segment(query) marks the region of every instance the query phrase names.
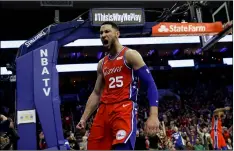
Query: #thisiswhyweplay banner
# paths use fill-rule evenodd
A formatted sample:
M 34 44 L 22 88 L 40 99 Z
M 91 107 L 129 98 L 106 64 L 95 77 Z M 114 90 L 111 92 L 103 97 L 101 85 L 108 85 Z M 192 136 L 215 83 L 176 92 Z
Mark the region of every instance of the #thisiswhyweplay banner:
M 140 8 L 127 8 L 129 9 L 121 8 L 115 8 L 111 9 L 105 8 L 98 8 L 94 9 L 91 9 L 90 14 L 91 19 L 92 21 L 92 25 L 95 26 L 101 26 L 102 23 L 107 21 L 111 21 L 116 23 L 117 25 L 122 26 L 143 26 L 145 22 L 144 10 Z

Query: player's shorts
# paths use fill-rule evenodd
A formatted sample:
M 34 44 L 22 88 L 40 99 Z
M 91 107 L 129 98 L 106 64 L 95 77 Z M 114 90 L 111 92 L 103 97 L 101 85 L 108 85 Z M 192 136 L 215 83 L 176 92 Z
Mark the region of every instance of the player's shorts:
M 213 130 L 212 129 L 211 136 L 213 142 L 213 146 L 215 150 L 222 150 L 223 147 L 224 149 L 227 145 L 223 136 L 222 133 L 221 133 L 217 131 L 216 132 Z
M 111 150 L 113 146 L 117 144 L 126 143 L 130 141 L 133 149 L 134 149 L 136 138 L 136 132 L 137 126 L 135 112 L 134 108 L 135 104 L 135 103 L 129 100 L 127 101 L 121 102 L 113 104 L 100 104 L 97 113 L 95 117 L 91 128 L 89 137 L 88 139 L 87 150 Z

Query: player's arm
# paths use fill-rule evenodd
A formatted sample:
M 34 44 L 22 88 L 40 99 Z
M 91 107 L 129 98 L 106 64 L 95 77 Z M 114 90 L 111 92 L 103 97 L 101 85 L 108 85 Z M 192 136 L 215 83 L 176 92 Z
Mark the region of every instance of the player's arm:
M 104 60 L 100 60 L 98 64 L 97 71 L 97 78 L 94 89 L 89 97 L 89 98 L 86 104 L 85 110 L 81 118 L 81 120 L 86 121 L 87 121 L 87 120 L 97 108 L 99 104 L 100 100 L 100 98 L 104 85 L 104 81 L 101 67 L 102 65 L 102 61 Z
M 220 108 L 216 109 L 213 111 L 213 115 L 218 115 L 218 116 L 224 112 L 230 110 L 230 107 L 226 107 L 224 108 Z
M 164 136 L 167 137 L 165 126 L 164 121 L 162 121 L 162 125 Z
M 200 136 L 201 135 L 203 134 L 201 133 L 199 125 L 197 125 L 197 132 Z
M 140 79 L 141 83 L 147 87 L 147 97 L 149 101 L 150 109 L 150 116 L 157 116 L 158 118 L 158 93 L 156 85 L 152 76 L 148 68 L 143 60 L 142 56 L 135 50 L 127 50 L 125 56 L 127 62 L 135 71 L 137 75 Z
M 227 111 L 228 110 L 230 110 L 230 107 L 226 107 L 224 108 L 220 108 L 216 109 L 213 111 L 214 113 Z

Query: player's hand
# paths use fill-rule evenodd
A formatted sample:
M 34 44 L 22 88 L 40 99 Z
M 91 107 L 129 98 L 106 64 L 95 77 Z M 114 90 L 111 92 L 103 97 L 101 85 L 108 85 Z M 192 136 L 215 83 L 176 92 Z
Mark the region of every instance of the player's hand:
M 150 116 L 147 120 L 145 124 L 145 129 L 144 127 L 145 133 L 148 137 L 149 136 L 156 136 L 159 131 L 159 127 L 160 123 L 157 116 Z
M 228 107 L 225 107 L 225 110 L 230 110 L 232 108 Z
M 81 121 L 77 124 L 76 128 L 80 130 L 85 129 L 86 125 L 86 121 L 82 120 L 79 120 Z

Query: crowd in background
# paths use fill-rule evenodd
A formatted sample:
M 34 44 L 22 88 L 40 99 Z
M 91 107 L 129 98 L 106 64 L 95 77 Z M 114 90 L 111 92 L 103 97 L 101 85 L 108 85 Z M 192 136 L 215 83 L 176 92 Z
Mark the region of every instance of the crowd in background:
M 233 95 L 232 94 L 232 83 L 227 79 L 227 75 L 221 73 L 218 75 L 213 75 L 213 77 L 209 77 L 209 74 L 199 74 L 203 77 L 197 77 L 194 79 L 187 79 L 191 81 L 189 84 L 185 79 L 179 79 L 171 83 L 169 89 L 159 90 L 161 94 L 165 91 L 170 91 L 171 93 L 164 94 L 160 98 L 159 114 L 160 126 L 160 131 L 156 137 L 148 137 L 144 135 L 144 123 L 147 119 L 149 112 L 145 91 L 140 90 L 138 105 L 136 109 L 138 130 L 137 131 L 137 137 L 135 150 L 153 149 L 164 150 L 213 150 L 213 143 L 210 135 L 211 131 L 211 120 L 215 109 L 227 106 L 232 106 Z M 76 82 L 78 93 L 78 100 L 74 103 L 67 103 L 63 104 L 61 109 L 63 114 L 63 126 L 66 130 L 66 136 L 73 147 L 73 149 L 86 149 L 88 135 L 95 112 L 88 122 L 87 127 L 85 132 L 78 132 L 75 128 L 75 126 L 78 122 L 84 110 L 86 101 L 94 86 L 94 82 L 87 81 L 83 81 L 77 84 Z M 233 112 L 231 111 L 225 113 L 225 115 L 222 120 L 223 131 L 223 135 L 227 144 L 228 149 L 232 151 L 233 134 L 232 130 Z M 181 137 L 181 141 L 179 141 L 174 137 Z
M 221 64 L 223 63 L 222 58 L 227 58 L 233 55 L 231 51 L 230 48 L 225 48 L 230 51 L 221 52 L 217 51 L 215 52 L 209 51 L 200 53 L 196 53 L 196 51 L 186 51 L 180 48 L 177 54 L 173 54 L 173 51 L 169 52 L 164 52 L 166 51 L 160 52 L 155 49 L 156 50 L 152 52 L 145 50 L 145 51 L 141 53 L 145 62 L 150 66 L 167 66 L 168 64 L 168 60 L 192 59 L 194 59 L 196 63 L 206 63 L 213 64 L 211 63 Z M 96 53 L 96 55 L 87 53 L 80 48 L 76 49 L 75 49 L 74 53 L 67 53 L 70 51 L 65 51 L 58 56 L 58 64 L 66 64 L 87 63 L 97 63 L 100 59 Z M 92 52 L 98 52 L 100 53 L 101 48 L 96 50 L 90 46 L 90 50 L 94 49 Z M 129 46 L 130 48 L 138 50 L 138 46 Z M 101 57 L 102 57 L 106 54 L 104 53 L 103 52 Z
M 186 69 L 181 69 L 181 71 L 168 71 L 171 74 L 156 72 L 152 71 L 160 93 L 164 93 L 160 98 L 159 112 L 160 130 L 156 137 L 145 137 L 143 127 L 149 113 L 146 95 L 144 90 L 140 90 L 139 93 L 136 111 L 137 117 L 137 126 L 138 126 L 135 150 L 153 149 L 162 150 L 213 150 L 211 135 L 210 137 L 211 127 L 211 120 L 213 112 L 216 108 L 221 108 L 227 106 L 232 106 L 233 95 L 232 94 L 232 80 L 229 79 L 233 75 L 228 75 L 229 71 L 218 69 L 207 72 L 203 71 L 182 71 Z M 87 140 L 94 115 L 89 120 L 85 131 L 76 131 L 75 126 L 81 117 L 85 107 L 85 104 L 89 96 L 93 89 L 95 81 L 86 80 L 82 79 L 81 81 L 75 82 L 70 79 L 64 78 L 67 80 L 61 86 L 61 97 L 69 92 L 77 94 L 75 100 L 65 101 L 61 98 L 62 103 L 61 106 L 62 120 L 64 131 L 65 144 L 67 149 L 80 150 L 87 150 Z M 230 111 L 225 113 L 222 121 L 223 131 L 223 135 L 227 144 L 228 149 L 232 151 L 233 133 L 232 129 L 233 113 L 234 112 Z M 43 129 L 38 129 L 38 149 L 46 149 L 46 142 L 44 138 Z M 2 106 L 1 112 L 9 118 L 9 119 L 14 120 L 14 110 Z M 1 142 L 8 142 L 9 144 L 10 137 L 5 135 L 10 132 L 1 133 Z M 185 79 L 183 72 L 190 72 L 190 76 Z M 160 79 L 166 75 L 171 79 Z M 180 141 L 175 137 L 181 137 Z M 176 75 L 181 77 L 177 79 Z M 171 93 L 165 93 L 167 91 Z

